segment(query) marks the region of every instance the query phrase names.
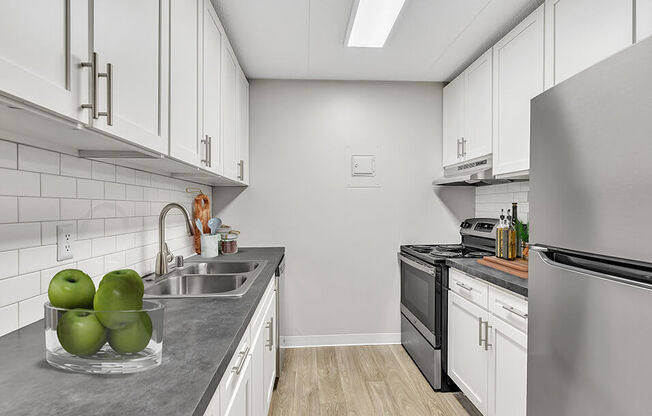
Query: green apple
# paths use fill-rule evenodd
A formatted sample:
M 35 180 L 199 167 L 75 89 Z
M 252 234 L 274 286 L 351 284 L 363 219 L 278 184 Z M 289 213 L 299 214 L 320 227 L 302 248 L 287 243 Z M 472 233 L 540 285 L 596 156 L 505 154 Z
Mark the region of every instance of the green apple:
M 95 285 L 89 276 L 80 270 L 72 269 L 67 269 L 59 272 L 54 276 L 50 282 L 48 290 L 48 296 L 51 304 L 56 307 L 69 309 L 80 308 L 92 308 L 95 291 Z
M 141 277 L 136 271 L 129 269 L 122 269 L 113 271 L 105 275 L 99 285 L 101 287 L 103 282 L 105 281 L 116 279 L 125 279 L 133 284 L 135 289 L 139 294 L 142 297 L 144 293 L 144 286 L 143 281 Z
M 60 319 L 57 326 L 57 335 L 60 343 L 65 350 L 71 354 L 82 356 L 89 356 L 99 351 L 106 342 L 106 330 L 92 311 L 81 309 L 74 309 L 64 313 Z
M 139 319 L 123 328 L 108 330 L 108 341 L 110 346 L 118 353 L 134 353 L 142 351 L 148 344 L 152 334 L 152 321 L 146 312 L 139 313 Z
M 98 288 L 93 301 L 93 306 L 96 312 L 98 318 L 103 325 L 110 329 L 116 329 L 125 327 L 138 319 L 138 314 L 133 312 L 119 312 L 122 311 L 132 311 L 142 309 L 142 296 L 130 279 L 120 278 L 108 278 L 105 276 Z

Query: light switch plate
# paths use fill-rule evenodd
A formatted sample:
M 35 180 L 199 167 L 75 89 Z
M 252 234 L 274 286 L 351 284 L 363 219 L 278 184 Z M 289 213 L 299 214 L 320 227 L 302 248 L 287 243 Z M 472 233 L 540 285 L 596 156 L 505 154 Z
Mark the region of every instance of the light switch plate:
M 73 236 L 74 228 L 72 224 L 68 224 L 64 225 L 57 225 L 57 260 L 60 261 L 71 259 L 73 258 L 72 241 Z
M 351 162 L 352 171 L 352 175 L 357 176 L 375 176 L 375 155 L 353 155 Z

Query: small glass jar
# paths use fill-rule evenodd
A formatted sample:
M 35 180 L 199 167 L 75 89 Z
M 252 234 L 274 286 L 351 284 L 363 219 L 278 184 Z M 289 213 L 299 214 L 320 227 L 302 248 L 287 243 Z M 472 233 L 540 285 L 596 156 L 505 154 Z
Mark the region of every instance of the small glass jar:
M 238 252 L 238 245 L 237 241 L 238 235 L 231 233 L 222 236 L 220 243 L 220 248 L 221 252 L 225 255 L 234 254 Z
M 155 301 L 144 301 L 142 310 L 116 311 L 99 311 L 83 309 L 69 309 L 53 307 L 48 301 L 44 305 L 46 358 L 48 363 L 57 368 L 80 373 L 105 374 L 119 374 L 140 372 L 160 365 L 162 358 L 164 305 Z

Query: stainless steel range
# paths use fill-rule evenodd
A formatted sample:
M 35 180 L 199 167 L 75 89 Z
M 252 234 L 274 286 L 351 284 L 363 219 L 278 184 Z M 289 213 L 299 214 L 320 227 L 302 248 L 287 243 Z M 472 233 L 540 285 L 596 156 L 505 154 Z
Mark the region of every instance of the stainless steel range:
M 399 258 L 401 270 L 401 343 L 434 389 L 445 391 L 455 391 L 458 387 L 447 377 L 447 310 L 448 268 L 445 263 L 448 258 L 477 258 L 493 254 L 497 219 L 481 218 L 466 219 L 460 226 L 461 244 L 405 245 L 400 247 Z

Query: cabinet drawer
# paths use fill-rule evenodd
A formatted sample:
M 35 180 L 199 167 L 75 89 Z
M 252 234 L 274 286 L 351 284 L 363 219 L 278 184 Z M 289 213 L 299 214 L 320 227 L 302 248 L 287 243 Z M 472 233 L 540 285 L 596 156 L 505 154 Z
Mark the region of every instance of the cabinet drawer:
M 245 332 L 235 352 L 226 369 L 225 374 L 222 379 L 219 386 L 222 410 L 224 411 L 224 407 L 229 405 L 230 399 L 234 393 L 239 381 L 245 374 L 243 370 L 250 354 L 250 327 L 248 327 Z
M 488 286 L 487 284 L 464 273 L 456 269 L 450 268 L 449 271 L 449 289 L 462 297 L 484 308 L 487 308 L 487 300 Z
M 527 332 L 528 303 L 527 299 L 515 294 L 493 287 L 489 287 L 489 292 L 488 296 L 489 304 L 488 308 L 491 313 L 501 318 L 508 323 L 523 332 Z

